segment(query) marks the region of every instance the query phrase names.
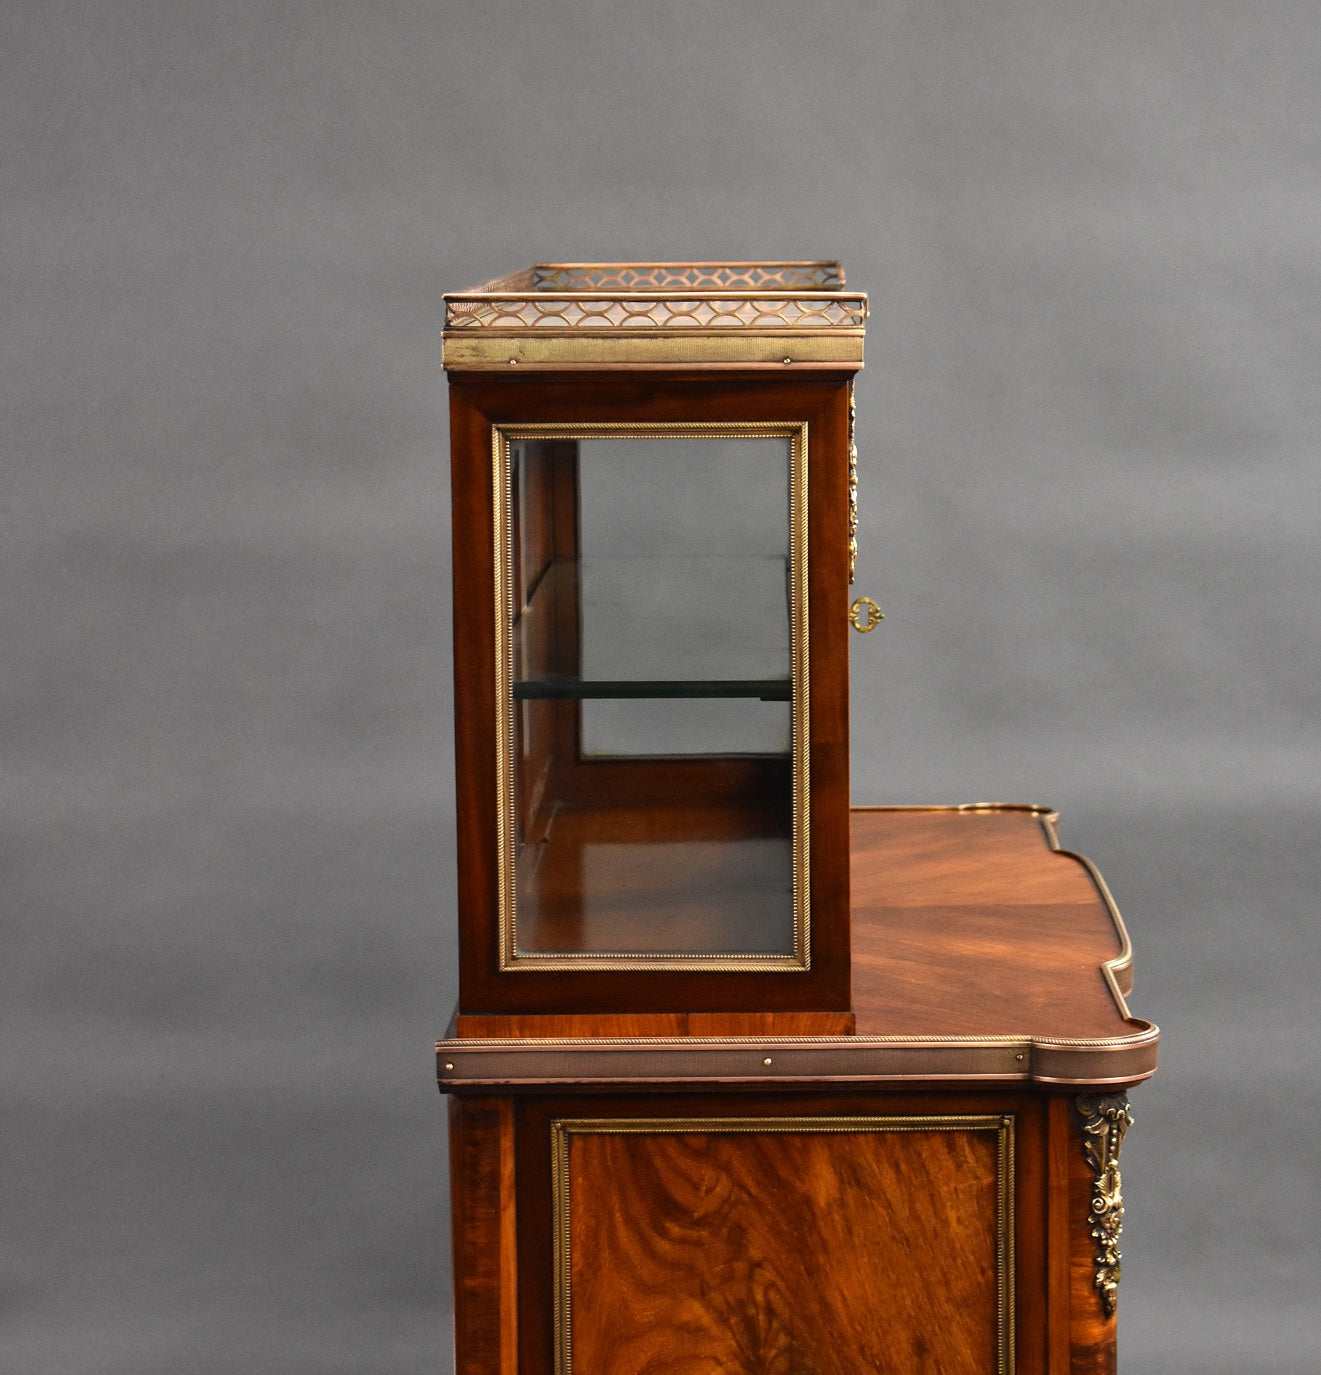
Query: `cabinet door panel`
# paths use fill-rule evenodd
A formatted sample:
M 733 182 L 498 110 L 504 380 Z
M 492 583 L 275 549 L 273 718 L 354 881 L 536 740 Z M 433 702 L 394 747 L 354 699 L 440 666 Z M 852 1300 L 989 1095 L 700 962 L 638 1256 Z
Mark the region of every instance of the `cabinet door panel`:
M 560 1119 L 553 1123 L 556 1260 L 556 1367 L 558 1374 L 809 1375 L 852 1371 L 992 1375 L 1012 1370 L 1013 1117 L 932 1115 L 907 1117 Z

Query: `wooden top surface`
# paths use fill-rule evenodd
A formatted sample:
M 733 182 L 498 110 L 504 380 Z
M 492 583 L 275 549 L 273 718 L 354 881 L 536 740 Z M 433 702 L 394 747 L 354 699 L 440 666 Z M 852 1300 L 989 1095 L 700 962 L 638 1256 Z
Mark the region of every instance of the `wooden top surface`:
M 1095 871 L 1081 858 L 1056 849 L 1052 813 L 1030 808 L 908 809 L 857 809 L 852 813 L 853 983 L 858 1035 L 1035 1035 L 1100 1038 L 1126 1035 L 1131 1030 L 1122 1001 L 1131 969 L 1124 929 Z
M 683 1015 L 600 1019 L 573 1017 L 470 1019 L 464 1035 L 440 1043 L 441 1086 L 447 1090 L 503 1084 L 690 1082 L 695 1079 L 748 1083 L 769 1080 L 1034 1082 L 1078 1086 L 1128 1085 L 1147 1077 L 1155 1070 L 1158 1029 L 1129 1015 L 1125 1000 L 1131 985 L 1131 956 L 1124 926 L 1100 876 L 1087 861 L 1057 847 L 1053 813 L 1039 807 L 981 806 L 957 808 L 861 808 L 852 812 L 851 866 L 854 1035 L 806 1035 L 786 1024 L 786 1034 L 722 1034 L 718 1017 L 691 1026 Z

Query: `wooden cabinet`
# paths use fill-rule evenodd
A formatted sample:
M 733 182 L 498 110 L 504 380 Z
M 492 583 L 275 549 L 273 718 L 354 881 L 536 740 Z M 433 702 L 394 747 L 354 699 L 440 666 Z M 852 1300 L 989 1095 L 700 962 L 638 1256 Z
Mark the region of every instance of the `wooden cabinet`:
M 1129 1119 L 1125 1091 L 1155 1071 L 1157 1029 L 1128 1015 L 1129 950 L 1121 921 L 1091 866 L 1055 848 L 1052 815 L 1034 808 L 891 808 L 853 813 L 857 1029 L 852 1035 L 726 1034 L 676 1021 L 667 1034 L 645 1017 L 530 1019 L 499 1034 L 452 1038 L 439 1045 L 442 1085 L 451 1093 L 456 1314 L 460 1371 L 567 1371 L 908 1372 L 1100 1375 L 1114 1370 L 1118 1229 L 1123 1215 L 1117 1152 Z
M 465 1375 L 931 1372 L 941 1375 L 1102 1375 L 1113 1370 L 1120 1187 L 1117 1152 L 1129 1119 L 1125 1091 L 1154 1072 L 1158 1031 L 1127 1012 L 1131 959 L 1125 930 L 1098 874 L 1056 844 L 1053 815 L 1034 807 L 848 808 L 846 636 L 854 519 L 851 406 L 865 307 L 833 264 L 544 266 L 450 299 L 445 364 L 451 369 L 461 990 L 457 1019 L 438 1049 L 441 1088 L 450 1095 L 457 1369 Z

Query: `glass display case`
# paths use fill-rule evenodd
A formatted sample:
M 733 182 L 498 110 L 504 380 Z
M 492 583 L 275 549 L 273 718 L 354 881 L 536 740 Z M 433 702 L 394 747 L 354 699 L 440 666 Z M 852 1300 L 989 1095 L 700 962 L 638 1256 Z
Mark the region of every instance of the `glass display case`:
M 861 364 L 866 303 L 834 263 L 545 265 L 448 297 L 444 360 L 451 384 L 462 1013 L 845 1010 L 849 1007 L 846 630 L 856 508 L 851 379 Z

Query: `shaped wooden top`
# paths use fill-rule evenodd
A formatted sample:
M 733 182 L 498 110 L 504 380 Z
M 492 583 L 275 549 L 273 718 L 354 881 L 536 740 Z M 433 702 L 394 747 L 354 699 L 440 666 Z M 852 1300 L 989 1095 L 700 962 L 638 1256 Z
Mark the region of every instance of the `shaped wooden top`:
M 858 808 L 852 812 L 853 970 L 855 1026 L 851 1034 L 805 1034 L 816 1026 L 792 1015 L 737 1019 L 683 1014 L 463 1018 L 457 1034 L 437 1046 L 442 1090 L 573 1083 L 692 1084 L 696 1081 L 765 1086 L 770 1082 L 1031 1082 L 1073 1087 L 1128 1086 L 1155 1072 L 1158 1029 L 1128 1013 L 1132 957 L 1124 926 L 1101 877 L 1087 860 L 1058 848 L 1054 813 L 1040 807 L 971 806 Z

